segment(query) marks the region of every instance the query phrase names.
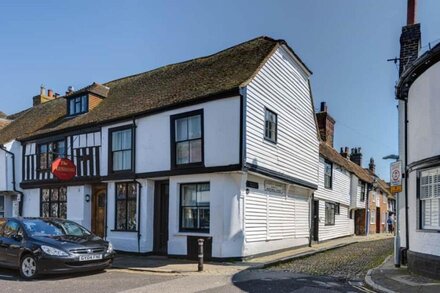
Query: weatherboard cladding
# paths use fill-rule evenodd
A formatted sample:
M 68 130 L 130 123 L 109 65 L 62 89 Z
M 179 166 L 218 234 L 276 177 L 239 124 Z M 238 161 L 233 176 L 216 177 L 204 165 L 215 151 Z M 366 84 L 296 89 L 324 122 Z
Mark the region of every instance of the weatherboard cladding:
M 246 163 L 269 169 L 317 185 L 317 176 L 318 142 L 312 100 L 309 89 L 308 74 L 295 59 L 289 56 L 289 51 L 280 45 L 272 54 L 249 83 L 246 90 Z M 264 139 L 264 120 L 266 108 L 277 114 L 278 124 L 277 142 L 273 143 Z
M 205 101 L 217 95 L 229 95 L 238 94 L 239 88 L 251 78 L 274 49 L 285 42 L 276 40 L 266 37 L 260 37 L 235 46 L 212 55 L 162 67 L 143 73 L 119 79 L 103 84 L 109 91 L 107 96 L 93 111 L 68 119 L 64 119 L 66 112 L 65 97 L 61 97 L 33 108 L 21 117 L 21 122 L 6 132 L 0 132 L 0 141 L 4 142 L 16 138 L 18 133 L 23 133 L 18 139 L 24 140 L 54 132 L 58 132 L 124 119 L 129 119 L 134 116 L 141 115 L 179 105 Z

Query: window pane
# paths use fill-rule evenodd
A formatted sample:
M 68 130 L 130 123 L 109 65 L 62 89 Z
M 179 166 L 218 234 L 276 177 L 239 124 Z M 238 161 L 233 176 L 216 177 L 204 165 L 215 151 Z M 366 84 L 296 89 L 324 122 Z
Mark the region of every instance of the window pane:
M 195 141 L 190 141 L 190 161 L 191 163 L 200 162 L 202 161 L 202 144 L 201 140 L 193 140 Z
M 58 201 L 58 190 L 59 189 L 55 188 L 51 190 L 51 201 Z
M 112 133 L 112 150 L 114 151 L 121 150 L 122 148 L 122 133 L 119 131 L 117 131 Z
M 129 199 L 136 199 L 137 197 L 136 184 L 132 183 L 129 183 L 128 186 L 128 195 L 127 195 Z
M 201 116 L 199 115 L 195 116 L 193 116 L 188 118 L 188 139 L 192 139 L 201 138 Z
M 0 196 L 0 212 L 3 212 L 4 210 L 4 197 L 2 196 Z
M 81 111 L 81 102 L 80 102 L 81 100 L 77 98 L 76 100 L 75 98 L 75 113 L 80 113 Z
M 198 199 L 197 197 L 198 202 L 198 206 L 208 206 L 209 208 L 210 200 L 210 195 L 209 197 L 210 189 L 210 185 L 208 184 L 199 184 L 198 187 Z
M 183 208 L 182 211 L 182 228 L 186 228 L 195 229 L 197 228 L 197 208 Z
M 126 230 L 126 201 L 117 201 L 117 218 L 116 229 L 121 230 Z
M 128 202 L 128 217 L 127 230 L 136 230 L 136 217 L 137 213 L 136 206 L 136 201 L 131 200 L 129 201 Z
M 127 149 L 131 149 L 132 141 L 132 133 L 131 129 L 126 129 L 128 130 L 121 131 L 121 138 L 122 140 L 121 145 L 122 149 L 127 150 Z
M 61 187 L 59 190 L 59 200 L 62 201 L 67 201 L 67 188 L 65 187 Z
M 58 217 L 59 213 L 58 212 L 58 203 L 51 203 L 50 208 L 51 209 L 50 212 L 51 217 Z
M 60 203 L 60 206 L 59 217 L 65 219 L 67 218 L 67 203 Z
M 82 107 L 81 112 L 87 112 L 88 109 L 87 96 L 83 96 L 81 97 L 81 101 Z
M 44 202 L 48 202 L 49 200 L 50 189 L 42 189 L 42 201 Z
M 175 126 L 176 132 L 175 134 L 176 138 L 176 142 L 177 142 L 189 139 L 188 138 L 188 119 L 187 118 L 183 118 L 175 120 Z
M 44 217 L 50 217 L 50 214 L 49 203 L 43 203 L 42 206 L 41 216 Z
M 187 141 L 185 142 L 181 142 L 176 144 L 176 164 L 185 164 L 189 163 L 189 142 Z
M 69 114 L 75 114 L 75 101 L 74 99 L 70 99 L 69 104 Z
M 116 185 L 117 193 L 116 191 L 117 199 L 125 199 L 126 197 L 126 184 L 118 184 Z
M 59 141 L 57 144 L 57 156 L 60 157 L 65 157 L 66 153 L 65 141 Z
M 40 169 L 47 169 L 48 164 L 47 153 L 41 153 L 40 156 L 39 165 Z
M 195 206 L 197 203 L 197 185 L 193 184 L 188 184 L 190 185 L 182 185 L 182 206 Z
M 123 152 L 119 151 L 120 152 L 114 152 L 113 155 L 113 169 L 114 171 L 123 170 Z
M 131 154 L 131 150 L 127 150 L 129 151 L 123 151 L 121 152 L 122 156 L 122 163 L 121 170 L 130 170 L 131 168 L 131 158 L 132 160 Z
M 199 227 L 197 228 L 204 229 L 209 229 L 210 217 L 210 212 L 209 207 L 207 208 L 200 208 L 199 211 Z

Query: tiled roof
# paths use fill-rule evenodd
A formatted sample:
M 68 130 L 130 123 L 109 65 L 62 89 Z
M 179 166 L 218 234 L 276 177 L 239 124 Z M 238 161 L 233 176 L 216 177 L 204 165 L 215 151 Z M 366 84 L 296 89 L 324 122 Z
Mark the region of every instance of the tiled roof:
M 61 97 L 55 102 L 44 103 L 41 107 L 56 107 L 59 114 L 55 114 L 49 109 L 51 119 L 44 118 L 43 112 L 39 118 L 47 120 L 51 124 L 44 127 L 38 123 L 39 127 L 20 135 L 18 139 L 28 139 L 39 135 L 98 124 L 143 114 L 178 105 L 206 99 L 212 96 L 228 93 L 238 95 L 238 91 L 241 85 L 247 82 L 256 72 L 273 50 L 280 44 L 285 44 L 284 41 L 276 40 L 266 37 L 260 37 L 235 46 L 212 55 L 162 67 L 143 73 L 115 80 L 104 84 L 109 90 L 107 96 L 93 111 L 70 119 L 59 120 L 65 113 L 66 109 L 61 104 L 66 101 Z M 0 133 L 0 140 L 4 141 L 2 133 Z M 23 115 L 28 118 L 31 115 Z
M 340 154 L 335 149 L 324 142 L 320 142 L 320 153 L 323 157 L 336 164 L 342 167 L 355 175 L 364 182 L 371 183 L 373 182 L 373 178 L 368 172 L 358 165 L 350 160 L 345 158 Z

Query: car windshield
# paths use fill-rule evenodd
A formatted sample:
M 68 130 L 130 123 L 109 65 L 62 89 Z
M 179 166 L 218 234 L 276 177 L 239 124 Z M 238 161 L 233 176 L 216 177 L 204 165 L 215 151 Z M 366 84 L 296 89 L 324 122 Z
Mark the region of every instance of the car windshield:
M 23 222 L 24 227 L 29 236 L 62 236 L 66 235 L 71 236 L 84 236 L 92 234 L 81 226 L 73 222 L 69 221 L 46 220 L 42 219 L 24 219 Z

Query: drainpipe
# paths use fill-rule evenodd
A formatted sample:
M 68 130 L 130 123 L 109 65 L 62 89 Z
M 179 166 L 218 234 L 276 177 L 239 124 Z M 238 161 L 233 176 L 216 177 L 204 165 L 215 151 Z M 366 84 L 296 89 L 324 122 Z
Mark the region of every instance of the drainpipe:
M 407 168 L 408 162 L 408 110 L 407 112 L 408 106 L 408 101 L 406 98 L 404 101 L 405 106 L 404 113 L 405 126 L 404 129 L 404 149 L 405 147 L 404 153 L 405 167 L 404 165 L 405 175 L 405 188 L 404 192 L 405 200 L 405 222 L 406 252 L 410 251 L 409 250 L 409 229 L 408 208 L 408 166 Z
M 310 205 L 310 221 L 309 238 L 309 247 L 312 247 L 312 239 L 314 231 L 314 191 L 311 196 Z
M 369 195 L 372 189 L 371 186 L 371 184 L 368 184 L 367 187 L 366 203 L 365 224 L 366 222 L 365 231 L 365 235 L 368 236 L 369 232 L 369 213 L 370 215 L 369 206 L 369 200 L 370 196 Z
M 16 189 L 15 170 L 15 154 L 7 150 L 4 146 L 5 145 L 0 144 L 0 148 L 8 154 L 11 155 L 12 163 L 12 179 L 13 191 L 19 194 L 20 194 L 19 211 L 19 216 L 22 216 L 23 212 L 23 206 L 24 194 L 23 192 Z
M 133 153 L 133 157 L 132 164 L 134 172 L 134 177 L 133 181 L 138 184 L 139 188 L 138 197 L 137 218 L 137 239 L 138 253 L 140 253 L 140 241 L 141 237 L 140 228 L 141 227 L 140 223 L 141 203 L 142 184 L 134 178 L 136 178 L 136 131 L 137 127 L 136 123 L 136 119 L 133 115 L 133 132 L 132 139 Z

